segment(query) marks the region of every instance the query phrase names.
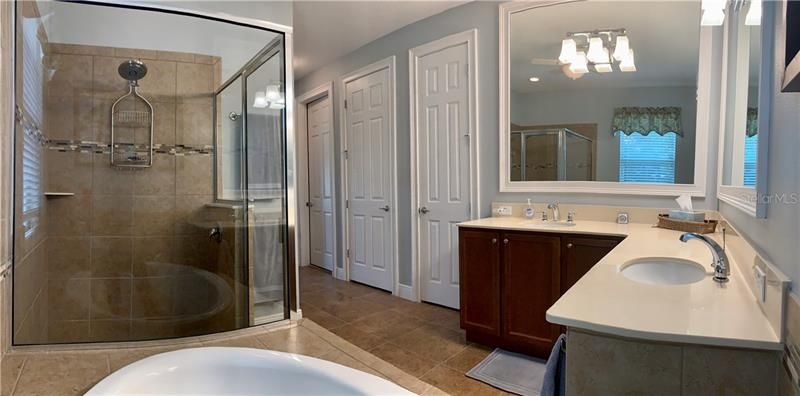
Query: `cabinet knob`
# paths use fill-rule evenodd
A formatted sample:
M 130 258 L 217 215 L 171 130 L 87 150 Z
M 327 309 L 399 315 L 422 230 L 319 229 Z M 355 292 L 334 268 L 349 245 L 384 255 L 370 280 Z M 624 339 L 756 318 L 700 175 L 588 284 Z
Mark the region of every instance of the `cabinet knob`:
M 567 248 L 572 248 L 573 246 L 573 244 L 571 243 L 567 243 Z
M 497 238 L 492 238 L 492 244 L 496 244 L 497 242 Z
M 503 243 L 507 245 L 509 242 L 509 241 L 506 237 L 503 241 Z

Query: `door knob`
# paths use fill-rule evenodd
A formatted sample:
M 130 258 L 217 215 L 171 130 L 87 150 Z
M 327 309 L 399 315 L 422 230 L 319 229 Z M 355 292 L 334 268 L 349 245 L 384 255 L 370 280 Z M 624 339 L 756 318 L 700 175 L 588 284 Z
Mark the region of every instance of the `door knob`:
M 383 206 L 385 207 L 378 208 L 383 211 L 388 212 L 390 211 L 390 206 L 388 205 Z
M 430 210 L 426 207 L 423 206 L 418 209 L 418 212 L 421 214 L 425 214 L 429 212 Z

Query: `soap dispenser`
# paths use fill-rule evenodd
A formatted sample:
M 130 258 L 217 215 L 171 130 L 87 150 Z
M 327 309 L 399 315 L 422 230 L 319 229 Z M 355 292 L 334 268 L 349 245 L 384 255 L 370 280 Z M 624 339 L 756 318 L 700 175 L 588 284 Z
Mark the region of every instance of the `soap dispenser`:
M 532 220 L 534 216 L 535 212 L 531 202 L 530 198 L 526 200 L 528 205 L 526 209 L 525 207 L 524 213 L 526 218 L 530 220 Z

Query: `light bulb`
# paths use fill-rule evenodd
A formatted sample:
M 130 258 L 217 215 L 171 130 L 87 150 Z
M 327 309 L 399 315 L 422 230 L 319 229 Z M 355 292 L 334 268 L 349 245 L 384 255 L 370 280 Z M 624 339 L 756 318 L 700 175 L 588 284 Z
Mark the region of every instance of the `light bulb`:
M 575 58 L 577 54 L 576 45 L 575 41 L 572 39 L 563 39 L 562 42 L 561 52 L 558 58 L 562 64 L 567 64 L 571 63 Z
M 720 26 L 723 24 L 725 16 L 724 10 L 728 0 L 702 0 L 701 3 L 702 14 L 701 21 L 701 26 Z
M 617 36 L 616 39 L 615 49 L 613 54 L 614 60 L 620 61 L 627 55 L 630 49 L 629 40 L 627 36 Z
M 540 80 L 540 78 L 538 77 L 530 77 L 529 80 L 531 82 L 539 82 Z
M 606 73 L 613 72 L 613 69 L 610 63 L 600 63 L 594 65 L 595 70 L 599 73 Z
M 587 55 L 588 60 L 594 63 L 608 63 L 609 60 L 607 54 L 604 50 L 603 40 L 599 37 L 594 37 L 589 39 L 589 47 Z
M 570 65 L 569 70 L 574 73 L 589 73 L 588 67 L 587 56 L 583 51 L 578 51 L 574 59 Z
M 253 105 L 254 108 L 266 108 L 268 105 L 268 101 L 266 97 L 266 93 L 263 91 L 257 91 L 255 94 Z
M 270 101 L 274 101 L 280 99 L 281 95 L 279 90 L 279 86 L 274 84 L 272 85 L 267 85 L 266 88 L 266 99 Z
M 761 0 L 751 0 L 749 8 L 745 18 L 745 25 L 752 26 L 757 26 L 761 25 L 761 17 L 762 11 Z
M 637 70 L 635 65 L 634 56 L 634 51 L 630 48 L 628 55 L 622 59 L 619 65 L 620 70 L 623 72 L 634 72 Z

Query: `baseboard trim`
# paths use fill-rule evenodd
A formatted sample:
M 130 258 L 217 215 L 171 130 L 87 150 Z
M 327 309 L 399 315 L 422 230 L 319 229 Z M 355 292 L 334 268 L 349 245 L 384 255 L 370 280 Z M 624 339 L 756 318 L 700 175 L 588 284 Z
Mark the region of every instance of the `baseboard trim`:
M 397 296 L 401 298 L 416 302 L 419 302 L 415 295 L 413 286 L 407 286 L 409 285 L 397 284 Z

